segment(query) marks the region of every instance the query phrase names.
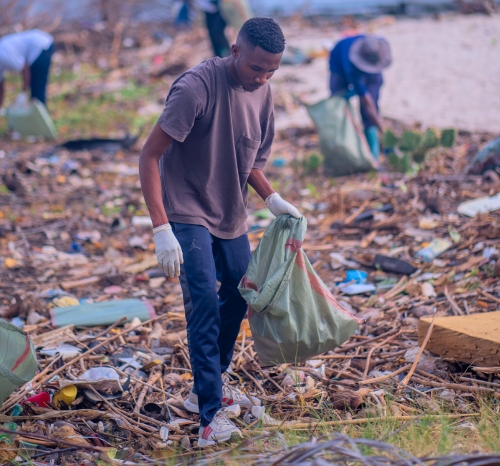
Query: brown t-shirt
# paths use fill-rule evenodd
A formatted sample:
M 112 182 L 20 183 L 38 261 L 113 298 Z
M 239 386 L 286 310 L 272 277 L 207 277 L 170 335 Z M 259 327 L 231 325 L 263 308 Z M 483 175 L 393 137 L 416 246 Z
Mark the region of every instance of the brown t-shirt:
M 158 121 L 161 128 L 175 140 L 159 162 L 162 182 L 163 202 L 170 221 L 205 226 L 214 236 L 224 239 L 233 239 L 247 232 L 247 215 L 246 210 L 248 193 L 247 180 L 252 168 L 263 169 L 269 156 L 274 135 L 273 102 L 270 87 L 266 84 L 254 92 L 247 92 L 231 78 L 223 59 L 215 58 L 203 62 L 180 76 L 172 85 L 163 112 Z

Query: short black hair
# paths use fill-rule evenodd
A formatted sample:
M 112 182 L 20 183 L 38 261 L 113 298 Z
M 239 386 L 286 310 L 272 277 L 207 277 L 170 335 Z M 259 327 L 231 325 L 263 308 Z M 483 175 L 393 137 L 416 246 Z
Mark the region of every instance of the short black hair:
M 256 17 L 248 20 L 244 23 L 238 35 L 240 37 L 247 42 L 247 44 L 254 48 L 258 46 L 267 52 L 275 54 L 282 53 L 284 50 L 286 41 L 281 28 L 272 18 Z

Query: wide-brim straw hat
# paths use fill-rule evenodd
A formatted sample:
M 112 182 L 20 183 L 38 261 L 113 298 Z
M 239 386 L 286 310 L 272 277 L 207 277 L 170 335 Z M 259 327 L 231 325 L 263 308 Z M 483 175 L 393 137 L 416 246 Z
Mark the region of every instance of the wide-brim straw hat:
M 349 50 L 349 60 L 360 70 L 367 73 L 374 74 L 379 73 L 390 65 L 392 61 L 392 58 L 389 44 L 383 37 L 367 36 L 358 39 L 353 42 Z

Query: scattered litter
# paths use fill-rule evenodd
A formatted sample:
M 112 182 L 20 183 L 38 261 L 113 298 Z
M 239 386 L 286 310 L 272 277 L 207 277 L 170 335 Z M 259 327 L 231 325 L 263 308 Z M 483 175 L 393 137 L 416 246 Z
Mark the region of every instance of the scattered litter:
M 331 253 L 330 254 L 330 263 L 331 267 L 335 270 L 341 268 L 342 266 L 349 267 L 355 269 L 358 265 L 355 261 L 346 260 L 342 254 L 333 252 Z
M 40 407 L 49 407 L 49 404 L 51 400 L 51 397 L 49 393 L 45 392 L 41 392 L 24 400 L 24 403 L 31 403 L 35 404 Z
M 145 227 L 152 228 L 153 225 L 150 217 L 148 216 L 133 216 L 131 220 L 132 225 L 136 227 Z
M 46 347 L 40 350 L 40 354 L 47 356 L 52 356 L 60 355 L 63 360 L 67 360 L 72 359 L 82 352 L 81 350 L 75 346 L 63 343 L 53 348 L 48 348 Z
M 438 295 L 437 294 L 433 286 L 430 282 L 424 282 L 426 283 L 422 283 L 421 287 L 422 291 L 422 295 L 426 297 L 435 297 Z
M 426 262 L 431 262 L 437 257 L 447 250 L 452 246 L 451 242 L 445 239 L 435 238 L 430 244 L 420 250 L 416 253 L 416 257 L 420 258 Z
M 352 285 L 343 286 L 339 287 L 341 292 L 351 295 L 354 295 L 367 293 L 371 293 L 376 291 L 376 286 L 372 284 L 350 284 Z
M 498 248 L 500 209 L 469 217 L 456 212 L 461 202 L 496 196 L 499 179 L 495 156 L 475 174 L 462 174 L 479 146 L 494 136 L 476 132 L 450 131 L 419 133 L 422 138 L 437 137 L 442 143 L 403 176 L 382 158 L 383 171 L 353 175 L 363 165 L 369 168 L 366 158 L 322 158 L 321 150 L 339 151 L 339 139 L 303 126 L 277 130 L 267 170 L 283 198 L 299 207 L 310 225 L 303 246 L 309 260 L 307 277 L 318 276 L 341 307 L 363 321 L 351 338 L 340 346 L 306 360 L 263 368 L 248 320 L 242 323 L 226 383 L 262 400 L 262 410 L 228 409 L 228 416 L 245 416 L 247 434 L 262 427 L 270 457 L 257 456 L 255 462 L 303 462 L 340 461 L 358 445 L 363 453 L 368 444 L 338 435 L 274 454 L 273 446 L 286 447 L 280 428 L 319 432 L 317 413 L 336 410 L 331 422 L 340 425 L 372 419 L 394 423 L 418 422 L 432 411 L 449 411 L 453 427 L 464 423 L 462 416 L 476 413 L 484 395 L 494 396 L 500 382 L 500 363 L 491 357 L 491 348 L 498 348 L 498 342 L 485 342 L 489 332 L 468 336 L 480 349 L 479 357 L 461 365 L 451 352 L 463 349 L 460 359 L 476 348 L 454 333 L 442 339 L 440 319 L 453 314 L 488 317 L 498 309 L 500 266 Z M 183 409 L 193 385 L 183 305 L 184 298 L 178 280 L 169 278 L 157 267 L 150 219 L 139 188 L 137 162 L 142 142 L 124 133 L 121 121 L 97 128 L 110 138 L 75 139 L 59 145 L 2 139 L 0 187 L 0 316 L 24 329 L 36 350 L 38 367 L 20 381 L 0 408 L 5 433 L 0 433 L 0 464 L 8 453 L 14 463 L 78 464 L 113 463 L 192 462 L 196 464 L 227 461 L 225 446 L 199 458 L 175 457 L 177 451 L 195 447 L 200 417 Z M 66 122 L 59 103 L 98 100 L 105 108 L 112 99 L 137 117 L 137 108 L 159 110 L 158 100 L 174 77 L 155 73 L 189 68 L 194 44 L 202 44 L 207 35 L 196 27 L 173 38 L 129 23 L 125 34 L 102 23 L 79 30 L 58 32 L 56 69 L 62 82 L 53 88 L 60 132 L 87 135 L 89 118 L 81 128 Z M 249 189 L 248 216 L 250 245 L 254 251 L 273 219 L 262 200 Z M 299 105 L 303 96 L 290 92 L 288 77 L 273 89 L 277 117 Z M 421 349 L 417 344 L 419 321 L 435 316 L 437 323 L 406 387 L 397 383 L 407 376 Z M 416 254 L 436 238 L 449 240 L 448 250 L 425 262 Z M 345 281 L 348 270 L 356 270 L 360 283 L 344 283 L 353 287 L 370 286 L 369 291 L 350 295 L 337 283 Z M 104 390 L 85 372 L 98 368 L 116 371 L 104 382 L 113 384 Z M 120 299 L 145 298 L 155 313 L 131 311 Z M 71 384 L 77 389 L 76 399 L 55 406 L 54 395 Z M 416 133 L 399 121 L 384 120 L 396 135 Z M 75 307 L 55 329 L 50 312 L 57 313 L 65 306 Z M 336 173 L 340 163 L 349 178 L 330 180 L 328 176 Z M 444 361 L 434 344 L 435 338 L 448 346 Z M 115 53 L 111 41 L 119 45 L 128 38 L 127 47 Z M 67 452 L 64 440 L 82 446 Z M 304 459 L 304 449 L 315 448 L 314 456 Z M 130 102 L 126 95 L 137 92 L 141 98 Z M 67 71 L 73 77 L 68 95 Z M 464 323 L 462 333 L 475 327 Z M 392 416 L 415 416 L 406 421 Z M 361 126 L 356 142 L 362 144 Z M 39 434 L 51 440 L 29 437 Z M 109 64 L 117 58 L 120 67 Z
M 431 230 L 437 227 L 438 223 L 434 218 L 430 217 L 423 217 L 419 219 L 418 226 L 420 229 L 427 230 Z
M 129 299 L 125 300 L 117 300 L 57 308 L 52 308 L 50 311 L 52 325 L 56 327 L 62 327 L 70 324 L 83 326 L 110 325 L 122 318 L 126 318 L 129 321 L 136 317 L 143 321 L 156 317 L 154 309 L 149 302 L 136 299 Z
M 72 384 L 64 387 L 57 391 L 54 395 L 53 401 L 55 406 L 60 409 L 63 407 L 69 407 L 75 400 L 77 396 L 78 390 L 76 386 Z
M 465 215 L 470 217 L 474 217 L 479 214 L 491 212 L 495 211 L 500 209 L 500 193 L 490 197 L 483 197 L 469 201 L 463 203 L 458 206 L 457 210 L 460 214 Z

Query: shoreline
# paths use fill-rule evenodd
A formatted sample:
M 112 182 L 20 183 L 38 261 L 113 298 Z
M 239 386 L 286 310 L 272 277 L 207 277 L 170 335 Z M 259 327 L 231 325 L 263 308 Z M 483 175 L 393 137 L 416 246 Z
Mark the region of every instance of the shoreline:
M 379 25 L 375 22 L 359 23 L 359 31 L 382 35 L 389 40 L 394 58 L 393 63 L 384 74 L 385 83 L 381 91 L 380 107 L 382 116 L 397 120 L 407 125 L 439 128 L 452 127 L 468 131 L 498 133 L 500 129 L 500 49 L 500 15 L 491 16 L 448 14 L 438 20 L 430 18 L 414 19 L 398 19 Z M 295 97 L 308 104 L 329 97 L 328 82 L 327 56 L 314 59 L 311 64 L 296 66 L 283 66 L 271 83 L 276 96 L 285 93 L 289 94 L 285 99 L 292 102 Z M 309 28 L 297 29 L 287 24 L 284 28 L 290 45 L 305 50 L 319 50 L 324 40 L 337 41 L 343 36 L 337 27 L 317 29 Z M 282 129 L 289 126 L 307 126 L 311 124 L 304 106 L 289 106 L 286 113 L 280 111 L 276 113 L 277 128 Z

